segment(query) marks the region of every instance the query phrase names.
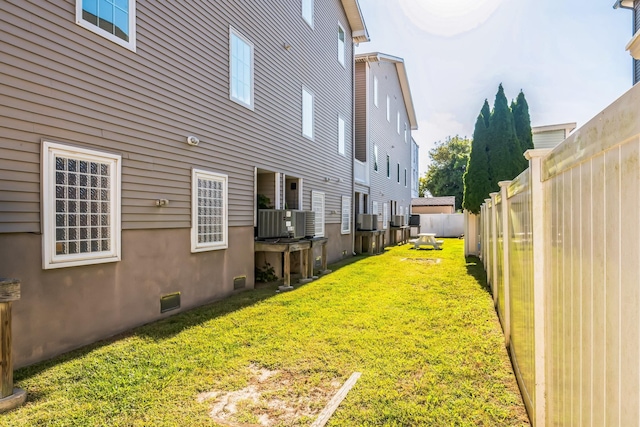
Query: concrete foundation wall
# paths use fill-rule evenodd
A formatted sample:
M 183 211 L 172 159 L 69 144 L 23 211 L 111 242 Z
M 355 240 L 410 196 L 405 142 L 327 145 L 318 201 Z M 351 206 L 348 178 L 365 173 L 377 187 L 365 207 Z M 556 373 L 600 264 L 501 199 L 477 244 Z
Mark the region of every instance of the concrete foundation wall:
M 20 233 L 12 234 L 0 234 L 0 257 L 3 261 L 2 276 L 21 279 L 21 299 L 13 304 L 13 352 L 16 367 L 28 365 L 116 334 L 136 326 L 157 320 L 229 295 L 233 292 L 233 277 L 246 275 L 246 288 L 254 288 L 253 227 L 229 227 L 229 249 L 190 254 L 190 229 L 140 230 L 123 230 L 122 235 L 122 262 L 46 270 L 41 267 L 41 235 Z M 160 314 L 160 296 L 174 292 L 181 292 L 181 308 Z

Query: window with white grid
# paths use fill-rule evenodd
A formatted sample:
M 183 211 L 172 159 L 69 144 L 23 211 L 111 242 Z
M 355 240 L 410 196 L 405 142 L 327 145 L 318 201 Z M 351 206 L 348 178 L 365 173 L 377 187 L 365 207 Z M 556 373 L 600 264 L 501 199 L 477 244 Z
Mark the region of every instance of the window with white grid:
M 194 169 L 192 173 L 192 219 L 191 248 L 192 252 L 198 252 L 211 250 L 224 249 L 228 248 L 228 211 L 227 206 L 228 176 L 206 171 Z
M 347 197 L 343 196 L 341 202 L 341 234 L 349 234 L 351 230 L 351 197 Z
M 120 260 L 120 182 L 121 156 L 49 142 L 43 142 L 43 214 L 44 224 L 43 253 L 43 268 L 47 269 L 116 261 Z
M 324 237 L 325 233 L 325 193 L 323 192 L 312 191 L 312 205 L 311 209 L 315 214 L 315 237 Z
M 254 45 L 245 37 L 231 26 L 229 34 L 230 38 L 230 99 L 253 110 L 254 104 Z
M 136 51 L 136 20 L 135 16 L 136 4 L 136 0 L 76 0 L 76 23 L 81 26 L 114 42 L 131 50 Z

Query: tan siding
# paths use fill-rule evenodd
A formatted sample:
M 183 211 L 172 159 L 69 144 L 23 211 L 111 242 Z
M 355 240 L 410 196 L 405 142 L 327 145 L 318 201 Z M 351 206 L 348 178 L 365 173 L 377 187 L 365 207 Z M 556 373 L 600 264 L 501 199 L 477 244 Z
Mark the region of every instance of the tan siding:
M 0 2 L 0 30 L 3 35 L 0 70 L 0 128 L 0 190 L 2 231 L 39 231 L 40 145 L 43 139 L 122 154 L 122 217 L 124 229 L 190 227 L 190 173 L 193 167 L 229 174 L 229 222 L 231 226 L 253 226 L 253 172 L 255 166 L 304 179 L 304 208 L 310 209 L 310 190 L 325 191 L 327 212 L 340 209 L 340 197 L 351 195 L 353 144 L 345 143 L 345 157 L 337 154 L 337 113 L 345 117 L 346 135 L 352 135 L 352 45 L 346 42 L 346 69 L 337 62 L 337 29 L 339 21 L 350 39 L 349 25 L 339 0 L 316 2 L 313 31 L 302 19 L 298 2 L 253 1 L 234 4 L 182 1 L 137 3 L 137 52 L 129 51 L 75 24 L 75 0 L 38 1 L 30 2 Z M 253 42 L 255 49 L 255 108 L 253 112 L 228 99 L 228 40 L 229 24 Z M 301 137 L 301 85 L 307 85 L 315 94 L 315 141 Z M 202 143 L 196 148 L 184 143 L 187 135 L 196 135 Z M 156 198 L 169 198 L 170 205 L 157 209 L 153 203 Z M 327 215 L 327 223 L 339 223 L 340 215 Z M 28 211 L 21 218 L 9 213 L 20 209 Z M 282 47 L 285 42 L 293 45 L 289 52 Z

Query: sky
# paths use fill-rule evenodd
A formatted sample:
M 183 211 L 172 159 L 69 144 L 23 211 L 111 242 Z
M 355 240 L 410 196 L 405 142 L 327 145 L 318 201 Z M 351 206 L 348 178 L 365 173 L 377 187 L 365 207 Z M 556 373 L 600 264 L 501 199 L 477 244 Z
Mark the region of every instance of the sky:
M 355 53 L 380 52 L 404 58 L 419 127 L 412 135 L 420 147 L 420 175 L 424 174 L 429 162 L 428 151 L 448 136 L 472 136 L 474 123 L 486 98 L 492 107 L 499 83 L 503 84 L 507 98 L 512 101 L 522 89 L 529 104 L 532 126 L 539 126 L 575 122 L 582 126 L 632 87 L 632 60 L 625 47 L 632 36 L 632 11 L 612 8 L 614 0 L 359 0 L 360 7 L 372 41 L 358 45 Z

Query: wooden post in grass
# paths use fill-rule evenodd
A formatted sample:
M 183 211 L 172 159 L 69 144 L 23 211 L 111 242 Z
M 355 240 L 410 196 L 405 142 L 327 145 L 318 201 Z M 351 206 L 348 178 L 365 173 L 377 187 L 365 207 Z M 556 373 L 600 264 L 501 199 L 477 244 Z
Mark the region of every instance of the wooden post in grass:
M 22 404 L 26 399 L 26 391 L 19 389 L 14 389 L 13 384 L 12 338 L 11 330 L 12 302 L 20 299 L 20 281 L 15 279 L 4 279 L 0 278 L 0 412 L 4 412 L 14 408 Z

